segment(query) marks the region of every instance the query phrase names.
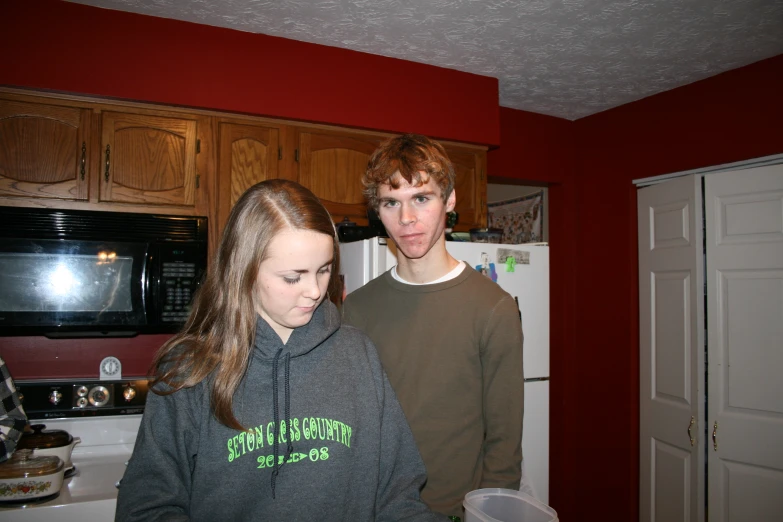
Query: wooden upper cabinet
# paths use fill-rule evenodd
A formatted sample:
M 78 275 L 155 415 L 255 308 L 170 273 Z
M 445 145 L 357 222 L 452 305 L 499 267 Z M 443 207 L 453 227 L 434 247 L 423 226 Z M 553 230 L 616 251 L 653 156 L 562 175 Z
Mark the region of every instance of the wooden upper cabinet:
M 59 207 L 105 210 L 128 210 L 210 216 L 210 248 L 215 246 L 233 205 L 250 186 L 266 179 L 280 178 L 295 180 L 311 190 L 323 202 L 337 224 L 346 218 L 360 225 L 367 225 L 367 209 L 361 180 L 373 151 L 388 138 L 387 134 L 287 122 L 209 112 L 110 102 L 68 96 L 36 95 L 0 88 L 0 204 Z M 444 145 L 455 168 L 458 221 L 456 231 L 486 226 L 486 149 L 447 141 Z
M 0 196 L 81 200 L 88 199 L 90 155 L 90 119 L 92 111 L 85 108 L 61 106 L 2 99 L 0 103 Z
M 303 130 L 299 131 L 299 182 L 311 190 L 326 206 L 336 223 L 347 217 L 358 224 L 367 224 L 367 212 L 366 201 L 362 192 L 363 188 L 361 177 L 366 170 L 369 158 L 385 137 L 359 134 L 351 135 L 318 131 Z
M 197 177 L 196 165 L 197 141 L 197 119 L 108 111 L 102 114 L 102 131 L 100 171 L 100 201 L 158 205 L 195 206 Z
M 267 126 L 221 122 L 218 126 L 218 195 L 218 231 L 223 229 L 231 209 L 242 194 L 251 186 L 262 181 L 278 177 L 279 146 L 279 129 Z
M 486 227 L 486 152 L 481 149 L 462 148 L 448 145 L 443 145 L 455 169 L 456 179 L 455 187 L 456 195 L 456 204 L 455 209 L 460 215 L 454 231 L 467 231 L 471 228 L 481 228 Z

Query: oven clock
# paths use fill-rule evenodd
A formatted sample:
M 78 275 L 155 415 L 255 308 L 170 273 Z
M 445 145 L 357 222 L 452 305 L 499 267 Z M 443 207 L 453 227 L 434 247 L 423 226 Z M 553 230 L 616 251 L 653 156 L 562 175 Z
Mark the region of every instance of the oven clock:
M 103 359 L 100 364 L 100 380 L 115 379 L 121 379 L 121 362 L 115 357 L 110 356 Z

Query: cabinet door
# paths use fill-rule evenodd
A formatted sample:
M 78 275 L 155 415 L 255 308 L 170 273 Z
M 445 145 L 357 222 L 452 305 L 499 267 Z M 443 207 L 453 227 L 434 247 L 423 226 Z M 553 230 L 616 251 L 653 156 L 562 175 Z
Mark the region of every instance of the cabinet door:
M 302 131 L 299 135 L 300 163 L 299 170 L 299 182 L 311 190 L 324 204 L 337 223 L 345 217 L 359 224 L 367 224 L 367 206 L 362 191 L 361 177 L 366 170 L 369 158 L 384 138 L 375 136 L 334 134 Z
M 486 227 L 486 178 L 485 174 L 486 152 L 482 150 L 466 149 L 450 146 L 445 146 L 446 151 L 454 166 L 456 177 L 455 189 L 456 193 L 456 204 L 455 209 L 459 215 L 459 219 L 454 231 L 467 231 L 471 228 L 479 228 Z
M 195 206 L 196 180 L 196 120 L 152 115 L 114 112 L 104 112 L 102 116 L 101 182 L 100 199 L 104 201 L 160 205 Z
M 84 200 L 88 199 L 89 172 L 90 114 L 89 109 L 4 100 L 0 100 L 0 196 L 10 196 Z
M 279 144 L 279 132 L 278 128 L 224 122 L 219 124 L 218 175 L 218 231 L 223 229 L 231 209 L 239 198 L 249 187 L 264 180 L 278 178 Z

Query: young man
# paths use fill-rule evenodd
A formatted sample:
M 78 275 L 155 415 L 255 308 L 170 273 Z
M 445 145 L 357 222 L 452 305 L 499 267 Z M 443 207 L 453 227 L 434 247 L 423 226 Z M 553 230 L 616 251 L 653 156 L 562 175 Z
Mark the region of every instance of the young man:
M 462 500 L 467 492 L 483 487 L 520 488 L 523 401 L 522 334 L 517 307 L 513 298 L 496 284 L 447 252 L 445 240 L 446 214 L 455 207 L 454 171 L 443 147 L 421 135 L 403 135 L 384 143 L 372 156 L 363 179 L 366 195 L 397 247 L 397 266 L 349 295 L 344 305 L 344 321 L 365 331 L 376 344 L 382 363 L 410 424 L 429 476 L 421 497 L 435 511 L 452 516 L 463 516 Z

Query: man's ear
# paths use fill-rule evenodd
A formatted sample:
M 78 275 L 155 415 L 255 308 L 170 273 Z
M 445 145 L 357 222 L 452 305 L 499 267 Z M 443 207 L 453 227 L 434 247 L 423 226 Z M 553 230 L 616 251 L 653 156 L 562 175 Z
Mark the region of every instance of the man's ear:
M 456 190 L 452 189 L 451 193 L 447 199 L 446 204 L 446 212 L 450 212 L 454 210 L 456 203 L 456 193 L 455 195 Z

